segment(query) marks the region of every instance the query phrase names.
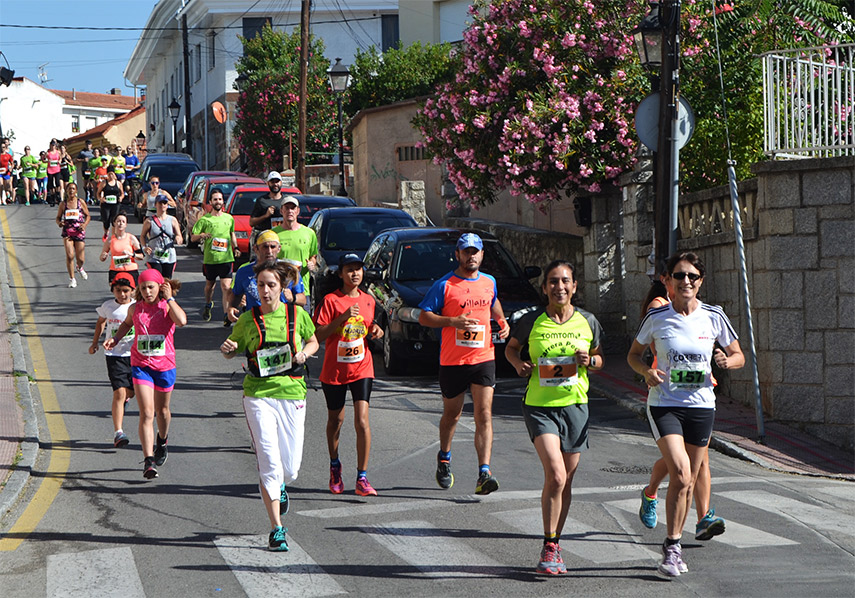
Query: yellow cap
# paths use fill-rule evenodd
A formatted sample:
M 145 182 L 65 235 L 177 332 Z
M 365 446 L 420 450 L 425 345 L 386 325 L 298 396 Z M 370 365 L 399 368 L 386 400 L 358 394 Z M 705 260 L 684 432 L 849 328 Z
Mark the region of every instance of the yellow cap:
M 265 230 L 258 235 L 255 242 L 256 246 L 260 246 L 264 243 L 271 242 L 280 243 L 280 240 L 278 236 L 274 231 L 270 230 Z

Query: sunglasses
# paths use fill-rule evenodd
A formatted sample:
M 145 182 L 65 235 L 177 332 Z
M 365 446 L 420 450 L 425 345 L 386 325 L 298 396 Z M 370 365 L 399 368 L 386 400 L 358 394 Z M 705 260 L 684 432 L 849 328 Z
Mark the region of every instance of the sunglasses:
M 158 185 L 161 183 L 158 181 L 151 181 L 150 184 L 154 186 L 154 185 Z
M 676 272 L 669 275 L 676 280 L 682 281 L 687 278 L 692 282 L 695 282 L 701 278 L 700 274 L 692 273 L 680 272 Z

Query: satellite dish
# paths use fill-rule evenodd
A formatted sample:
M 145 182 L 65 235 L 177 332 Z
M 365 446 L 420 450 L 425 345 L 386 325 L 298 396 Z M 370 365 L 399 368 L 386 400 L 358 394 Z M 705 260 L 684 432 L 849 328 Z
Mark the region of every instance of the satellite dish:
M 214 101 L 211 105 L 213 115 L 216 121 L 222 124 L 226 122 L 228 115 L 227 111 L 223 104 L 218 101 Z

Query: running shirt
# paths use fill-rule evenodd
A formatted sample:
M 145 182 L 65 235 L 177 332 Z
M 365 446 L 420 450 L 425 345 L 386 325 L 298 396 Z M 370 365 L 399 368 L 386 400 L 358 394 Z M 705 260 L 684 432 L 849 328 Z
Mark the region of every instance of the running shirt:
M 61 236 L 69 238 L 76 241 L 81 241 L 85 240 L 85 231 L 82 226 L 86 219 L 86 207 L 81 207 L 82 203 L 78 197 L 74 206 L 69 205 L 66 201 L 62 216 L 62 223 Z
M 166 197 L 165 195 L 159 192 L 152 195 L 150 192 L 146 194 L 146 204 L 147 216 L 153 216 L 156 212 L 156 203 L 159 197 Z
M 648 402 L 649 406 L 715 408 L 714 384 L 710 367 L 715 341 L 724 348 L 739 338 L 721 307 L 704 304 L 699 301 L 699 306 L 690 314 L 685 316 L 677 313 L 671 304 L 650 310 L 642 321 L 635 339 L 643 345 L 654 344 L 659 369 L 665 372 L 665 380 L 660 384 L 649 389 Z
M 147 244 L 147 247 L 151 248 L 152 252 L 147 259 L 148 262 L 166 263 L 175 263 L 177 259 L 174 242 L 175 235 L 177 228 L 177 221 L 169 215 L 165 215 L 163 221 L 157 215 L 149 217 L 150 225 Z
M 31 154 L 22 156 L 20 162 L 22 170 L 22 177 L 30 179 L 35 179 L 37 173 L 39 161 L 37 157 Z
M 105 332 L 108 339 L 114 337 L 118 329 L 125 320 L 130 306 L 134 304 L 133 300 L 126 304 L 120 304 L 114 299 L 109 299 L 96 309 L 97 316 L 106 320 Z M 124 337 L 110 350 L 105 350 L 106 356 L 121 357 L 130 357 L 132 344 L 134 339 L 134 328 L 132 327 Z
M 268 193 L 256 198 L 250 218 L 256 218 L 265 215 L 270 206 L 274 208 L 274 212 L 270 218 L 266 218 L 254 226 L 253 229 L 259 232 L 264 230 L 268 230 L 282 223 L 281 207 L 282 199 L 271 199 Z
M 45 160 L 39 160 L 37 172 L 37 178 L 42 179 L 47 177 L 48 162 Z M 0 156 L 0 165 L 2 165 L 2 156 Z
M 303 376 L 275 375 L 264 377 L 256 377 L 247 372 L 243 385 L 244 395 L 250 397 L 295 400 L 304 400 L 306 396 L 306 383 Z M 237 353 L 253 352 L 258 348 L 261 340 L 260 332 L 253 318 L 252 310 L 243 313 L 234 325 L 230 339 L 238 344 Z M 288 310 L 285 304 L 280 303 L 279 307 L 273 312 L 263 315 L 267 342 L 288 342 Z M 303 308 L 295 308 L 294 312 L 296 317 L 294 342 L 298 352 L 313 335 L 315 328 L 308 313 Z M 288 355 L 286 359 L 292 359 L 294 355 Z
M 479 320 L 478 328 L 474 330 L 466 330 L 443 326 L 441 335 L 440 366 L 472 365 L 494 360 L 494 350 L 491 331 L 491 309 L 497 298 L 496 280 L 491 276 L 480 272 L 475 279 L 463 278 L 451 272 L 434 283 L 419 306 L 422 310 L 449 317 L 454 317 L 469 313 L 469 317 Z
M 516 326 L 513 336 L 527 352 L 534 367 L 529 378 L 525 398 L 525 405 L 543 407 L 562 407 L 574 404 L 588 404 L 587 392 L 589 387 L 588 368 L 575 365 L 575 351 L 583 350 L 589 353 L 599 347 L 602 334 L 601 326 L 593 314 L 574 307 L 574 312 L 566 322 L 558 324 L 548 316 L 545 308 L 526 314 Z
M 234 219 L 229 213 L 221 213 L 220 215 L 206 214 L 199 219 L 195 224 L 192 231 L 193 235 L 208 233 L 213 235 L 209 238 L 204 239 L 203 252 L 203 264 L 218 264 L 234 262 L 234 249 L 231 243 L 231 238 L 234 231 Z
M 279 236 L 281 249 L 277 258 L 301 263 L 300 273 L 307 285 L 311 277 L 308 266 L 308 259 L 318 254 L 318 243 L 315 231 L 301 224 L 296 230 L 287 230 L 280 226 L 276 226 L 271 229 Z
M 234 294 L 238 296 L 242 296 L 246 298 L 245 310 L 250 310 L 261 305 L 257 287 L 257 279 L 253 269 L 258 260 L 254 260 L 244 264 L 239 267 L 233 275 L 231 288 Z M 294 295 L 302 293 L 305 294 L 305 287 L 301 278 L 298 274 L 298 281 L 289 283 L 287 287 Z M 284 294 L 279 299 L 284 303 L 286 302 Z
M 166 300 L 160 299 L 152 305 L 142 301 L 137 302 L 133 318 L 133 322 L 135 333 L 134 341 L 131 350 L 131 366 L 145 367 L 162 372 L 176 368 L 174 342 L 173 338 L 175 325 L 169 315 L 169 308 Z
M 3 152 L 5 153 L 0 153 L 0 175 L 5 176 L 11 176 L 11 171 L 13 159 L 13 155 Z
M 103 188 L 104 198 L 104 203 L 112 205 L 118 204 L 121 193 L 121 190 L 118 183 L 113 185 L 105 184 Z
M 90 176 L 95 177 L 97 169 L 101 168 L 101 158 L 93 155 L 88 161 L 88 167 L 90 172 Z
M 47 174 L 55 174 L 60 172 L 60 166 L 61 154 L 58 150 L 53 152 L 47 152 L 46 156 L 48 161 Z
M 127 171 L 127 178 L 137 178 L 137 171 L 136 167 L 139 166 L 139 158 L 135 155 L 129 155 L 125 157 L 125 163 Z
M 116 156 L 112 157 L 111 164 L 114 168 L 114 170 L 117 175 L 123 174 L 125 173 L 126 159 L 120 155 Z
M 324 361 L 319 379 L 325 384 L 343 385 L 365 378 L 375 378 L 372 355 L 366 343 L 366 338 L 373 323 L 375 308 L 375 299 L 360 289 L 358 297 L 348 297 L 339 289 L 325 296 L 315 316 L 315 326 L 323 326 L 330 323 L 356 303 L 359 307 L 360 314 L 349 319 L 326 339 Z
M 139 243 L 133 235 L 127 233 L 121 239 L 112 234 L 110 241 L 110 265 L 109 269 L 115 271 L 134 271 L 139 268 L 136 262 L 135 251 L 139 247 Z

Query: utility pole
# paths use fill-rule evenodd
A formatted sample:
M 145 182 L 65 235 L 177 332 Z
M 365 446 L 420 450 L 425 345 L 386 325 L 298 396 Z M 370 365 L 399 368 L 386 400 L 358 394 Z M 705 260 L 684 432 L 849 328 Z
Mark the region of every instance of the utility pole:
M 190 70 L 189 59 L 189 49 L 187 19 L 186 14 L 182 14 L 181 22 L 183 43 L 184 106 L 185 127 L 184 128 L 186 149 L 186 153 L 192 155 L 191 114 Z
M 307 84 L 308 72 L 310 20 L 311 0 L 302 0 L 301 15 L 301 32 L 299 96 L 298 143 L 298 159 L 296 173 L 296 183 L 301 192 L 306 192 L 306 137 L 307 115 Z

